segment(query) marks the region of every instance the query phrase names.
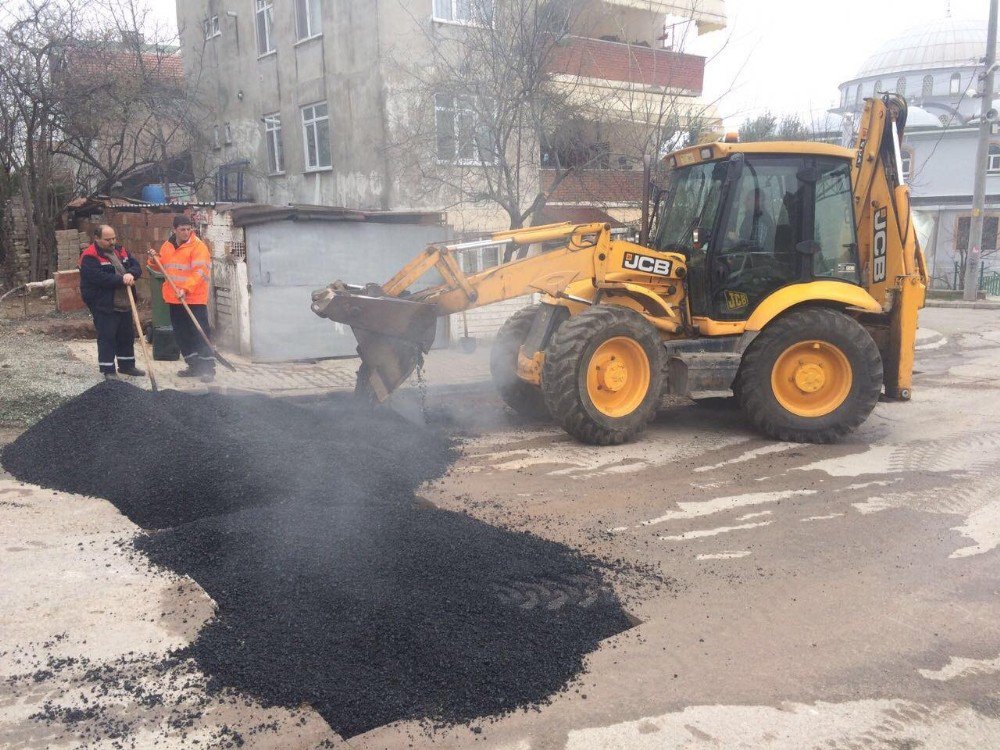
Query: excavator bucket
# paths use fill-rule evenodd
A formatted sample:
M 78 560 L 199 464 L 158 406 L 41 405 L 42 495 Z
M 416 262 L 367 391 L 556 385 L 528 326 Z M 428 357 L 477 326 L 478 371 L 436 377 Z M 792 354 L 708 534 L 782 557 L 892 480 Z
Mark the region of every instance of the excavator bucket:
M 361 360 L 355 392 L 381 404 L 409 377 L 433 343 L 436 329 L 437 309 L 431 304 L 387 296 L 378 285 L 370 284 L 364 287 L 351 286 L 339 281 L 313 293 L 312 310 L 319 316 L 350 327 L 358 342 L 357 350 Z

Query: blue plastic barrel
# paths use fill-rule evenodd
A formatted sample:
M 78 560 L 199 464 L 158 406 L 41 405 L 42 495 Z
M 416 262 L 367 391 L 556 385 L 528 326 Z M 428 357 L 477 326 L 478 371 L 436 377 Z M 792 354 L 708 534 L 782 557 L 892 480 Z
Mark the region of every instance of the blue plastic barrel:
M 157 203 L 161 204 L 166 202 L 166 194 L 162 185 L 160 184 L 150 184 L 143 187 L 141 191 L 141 197 L 143 201 L 150 203 Z

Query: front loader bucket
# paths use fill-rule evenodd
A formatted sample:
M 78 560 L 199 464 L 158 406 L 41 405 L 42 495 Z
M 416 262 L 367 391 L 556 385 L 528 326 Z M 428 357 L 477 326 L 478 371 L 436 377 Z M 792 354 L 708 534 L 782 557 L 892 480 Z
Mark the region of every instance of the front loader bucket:
M 313 293 L 312 310 L 318 315 L 338 323 L 350 326 L 358 342 L 357 348 L 362 364 L 359 370 L 356 392 L 381 403 L 408 378 L 420 361 L 423 354 L 429 351 L 435 337 L 437 310 L 434 305 L 386 296 L 379 286 L 354 287 L 337 282 Z

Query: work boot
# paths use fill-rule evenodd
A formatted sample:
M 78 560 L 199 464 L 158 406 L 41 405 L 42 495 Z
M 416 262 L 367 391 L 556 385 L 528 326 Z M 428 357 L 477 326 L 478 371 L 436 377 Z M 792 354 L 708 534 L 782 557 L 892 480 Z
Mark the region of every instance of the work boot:
M 110 381 L 119 379 L 116 373 L 112 372 L 108 372 L 103 374 L 105 381 Z
M 197 369 L 191 366 L 189 366 L 184 369 L 178 372 L 177 375 L 179 377 L 186 378 L 195 377 L 201 374 Z
M 214 381 L 215 377 L 215 369 L 203 371 L 200 375 L 200 381 L 203 383 L 210 383 Z
M 146 375 L 145 371 L 134 366 L 127 368 L 119 368 L 118 372 L 119 374 L 134 377 L 142 377 Z

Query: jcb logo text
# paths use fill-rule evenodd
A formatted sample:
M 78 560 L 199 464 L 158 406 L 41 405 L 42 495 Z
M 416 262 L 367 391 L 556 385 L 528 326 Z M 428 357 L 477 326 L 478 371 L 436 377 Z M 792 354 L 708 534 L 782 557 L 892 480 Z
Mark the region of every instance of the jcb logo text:
M 876 283 L 885 281 L 887 272 L 886 259 L 886 255 L 887 235 L 886 231 L 887 223 L 887 208 L 876 209 L 874 221 L 873 272 L 873 281 Z
M 669 276 L 671 272 L 671 263 L 669 260 L 659 259 L 649 256 L 632 253 L 625 253 L 623 263 L 623 268 L 650 274 L 664 276 Z

